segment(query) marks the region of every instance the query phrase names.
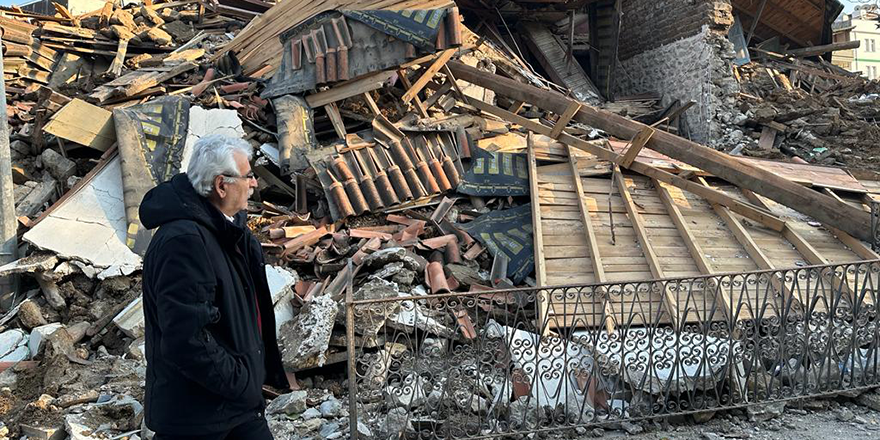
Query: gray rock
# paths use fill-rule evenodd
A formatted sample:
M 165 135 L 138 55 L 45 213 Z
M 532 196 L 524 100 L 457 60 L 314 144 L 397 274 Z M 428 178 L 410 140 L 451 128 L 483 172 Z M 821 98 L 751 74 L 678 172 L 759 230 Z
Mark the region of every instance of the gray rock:
M 718 434 L 709 432 L 706 432 L 702 433 L 702 438 L 705 440 L 725 440 L 723 439 L 725 438 Z
M 634 423 L 623 421 L 621 424 L 621 428 L 629 434 L 634 435 L 642 433 L 644 429 L 641 425 Z
M 880 411 L 880 393 L 875 391 L 873 392 L 865 393 L 856 398 L 856 402 L 861 405 L 872 409 L 876 411 Z
M 386 401 L 391 408 L 398 407 L 412 408 L 423 405 L 426 401 L 429 385 L 425 379 L 420 376 L 415 374 L 411 374 L 404 379 L 403 383 L 386 387 L 385 391 Z
M 510 416 L 511 426 L 516 429 L 523 430 L 531 430 L 536 428 L 539 422 L 537 412 L 527 401 L 527 397 L 523 397 L 513 402 L 510 406 Z
M 600 428 L 594 428 L 590 433 L 592 437 L 598 438 L 603 437 L 605 433 L 604 429 Z
M 372 432 L 371 431 L 367 425 L 360 420 L 358 420 L 357 427 L 358 435 L 364 438 L 372 438 L 373 436 Z
M 392 281 L 402 286 L 410 286 L 414 283 L 416 278 L 416 274 L 414 271 L 404 268 L 392 277 Z
M 75 174 L 76 164 L 55 151 L 51 149 L 47 148 L 42 153 L 40 157 L 43 165 L 54 179 L 61 182 L 66 182 L 69 178 Z
M 308 408 L 301 415 L 304 420 L 309 420 L 319 418 L 322 416 L 321 411 L 315 408 Z
M 307 395 L 306 391 L 293 391 L 293 392 L 279 396 L 272 401 L 267 407 L 265 412 L 270 415 L 275 414 L 296 414 L 301 413 L 306 410 L 307 405 L 306 403 Z
M 374 305 L 355 315 L 355 332 L 368 338 L 375 338 L 380 330 L 385 324 L 387 319 L 394 317 L 400 309 L 400 302 L 387 302 Z M 354 294 L 354 300 L 369 300 L 391 298 L 400 296 L 397 284 L 384 279 L 371 277 L 367 282 L 360 286 Z M 345 315 L 345 304 L 339 304 L 337 317 L 341 320 Z
M 836 411 L 835 415 L 837 419 L 842 422 L 849 422 L 854 420 L 856 416 L 852 411 L 846 408 L 841 408 Z
M 320 404 L 320 412 L 322 417 L 326 418 L 339 417 L 341 413 L 342 409 L 342 404 L 338 399 L 332 398 Z
M 387 414 L 380 424 L 379 428 L 381 437 L 385 439 L 392 438 L 402 438 L 401 434 L 407 432 L 409 429 L 409 425 L 408 412 L 403 408 L 394 408 Z
M 767 421 L 782 415 L 784 411 L 786 403 L 784 402 L 775 402 L 766 404 L 754 405 L 747 407 L 747 413 L 750 421 L 759 421 L 757 422 Z
M 370 278 L 387 279 L 397 274 L 404 269 L 404 263 L 399 261 L 393 262 L 386 265 L 377 271 L 370 275 Z
M 310 432 L 318 430 L 322 426 L 324 422 L 319 418 L 310 419 L 305 421 L 301 426 L 304 428 L 305 432 Z
M 708 411 L 706 412 L 702 412 L 693 414 L 693 417 L 696 423 L 703 423 L 707 422 L 712 419 L 715 415 L 716 413 L 713 411 Z
M 325 439 L 334 439 L 340 437 L 342 433 L 340 431 L 340 424 L 333 422 L 324 422 L 319 431 L 319 436 Z

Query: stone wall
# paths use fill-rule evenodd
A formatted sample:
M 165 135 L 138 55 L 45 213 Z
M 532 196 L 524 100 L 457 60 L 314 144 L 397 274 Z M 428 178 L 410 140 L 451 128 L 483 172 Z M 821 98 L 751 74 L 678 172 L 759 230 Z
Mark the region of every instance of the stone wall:
M 733 20 L 730 4 L 725 1 L 697 0 L 623 0 L 622 7 L 620 53 L 615 82 L 616 97 L 656 91 L 663 96 L 662 104 L 666 106 L 677 99 L 683 103 L 694 101 L 695 105 L 686 111 L 682 119 L 683 135 L 695 141 L 715 147 L 734 147 L 738 141 L 734 125 L 745 117 L 735 108 L 739 86 L 733 75 L 731 62 L 734 58 L 733 45 L 726 39 L 726 33 Z M 675 2 L 677 7 L 671 7 L 669 2 Z

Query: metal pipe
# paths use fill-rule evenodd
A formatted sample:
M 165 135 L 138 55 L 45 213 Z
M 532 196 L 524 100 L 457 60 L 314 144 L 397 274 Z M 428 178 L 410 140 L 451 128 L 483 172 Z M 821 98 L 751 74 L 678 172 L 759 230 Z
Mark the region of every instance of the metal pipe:
M 9 134 L 5 85 L 5 81 L 0 80 L 0 113 L 2 117 L 0 123 L 0 266 L 16 260 L 18 247 L 17 240 L 17 220 L 14 203 L 13 188 L 11 154 L 9 140 Z M 17 278 L 11 277 L 0 277 L 0 306 L 7 307 L 12 305 L 4 300 L 15 291 Z M 0 71 L 3 71 L 3 56 L 0 52 Z M 4 31 L 0 29 L 0 37 Z

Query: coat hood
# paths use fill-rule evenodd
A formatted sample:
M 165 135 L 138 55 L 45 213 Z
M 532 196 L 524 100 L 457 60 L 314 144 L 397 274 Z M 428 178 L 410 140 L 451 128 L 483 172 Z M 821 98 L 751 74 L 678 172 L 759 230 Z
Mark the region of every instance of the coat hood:
M 177 220 L 191 220 L 203 225 L 214 233 L 222 233 L 230 228 L 239 229 L 243 228 L 244 212 L 236 213 L 234 225 L 227 220 L 224 215 L 205 198 L 197 193 L 193 187 L 186 173 L 179 173 L 170 180 L 159 185 L 147 192 L 140 205 L 139 216 L 142 224 L 148 229 L 153 229 Z

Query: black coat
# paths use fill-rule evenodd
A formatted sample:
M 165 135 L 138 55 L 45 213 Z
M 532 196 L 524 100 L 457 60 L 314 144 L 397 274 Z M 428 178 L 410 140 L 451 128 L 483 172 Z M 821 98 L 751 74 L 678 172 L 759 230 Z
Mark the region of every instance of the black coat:
M 227 430 L 254 417 L 260 417 L 265 404 L 261 391 L 264 383 L 284 390 L 289 387 L 283 368 L 276 339 L 274 313 L 266 277 L 261 246 L 244 224 L 245 213 L 236 214 L 234 224 L 204 198 L 197 194 L 185 174 L 179 174 L 146 193 L 140 208 L 140 218 L 146 229 L 158 228 L 145 255 L 143 279 L 147 370 L 145 404 L 146 425 L 157 433 L 184 435 L 208 434 Z

